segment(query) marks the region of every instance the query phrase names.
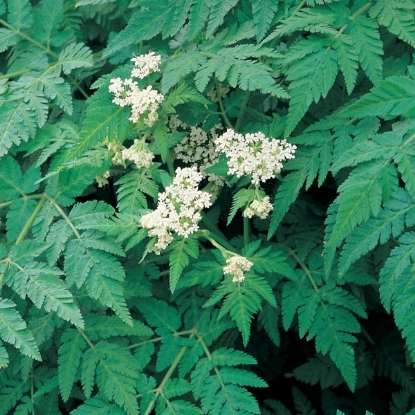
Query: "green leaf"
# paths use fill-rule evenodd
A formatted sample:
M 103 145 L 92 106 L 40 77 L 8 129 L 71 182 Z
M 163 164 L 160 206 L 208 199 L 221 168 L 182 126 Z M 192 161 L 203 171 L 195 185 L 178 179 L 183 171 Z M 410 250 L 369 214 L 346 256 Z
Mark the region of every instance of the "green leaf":
M 169 282 L 170 287 L 170 291 L 173 293 L 175 290 L 178 282 L 183 270 L 189 263 L 189 257 L 196 258 L 198 257 L 199 251 L 198 243 L 196 239 L 190 236 L 190 237 L 181 239 L 181 240 L 173 242 L 170 247 L 172 251 L 169 256 L 170 278 Z
M 6 51 L 9 47 L 14 46 L 18 43 L 19 39 L 19 36 L 12 30 L 4 28 L 0 28 L 0 53 Z
M 398 189 L 380 212 L 376 218 L 372 218 L 367 222 L 355 228 L 351 234 L 346 239 L 341 255 L 339 265 L 339 271 L 344 274 L 352 264 L 364 255 L 374 249 L 378 243 L 383 244 L 387 242 L 391 237 L 398 238 L 405 229 L 405 225 L 409 227 L 415 225 L 415 208 L 413 200 L 407 192 L 403 189 Z
M 82 43 L 72 43 L 60 52 L 57 64 L 61 66 L 62 70 L 65 74 L 69 74 L 73 69 L 80 68 L 91 67 L 93 62 L 92 61 L 92 51 L 86 46 Z
M 98 144 L 103 143 L 107 137 L 117 137 L 118 141 L 122 141 L 126 138 L 129 127 L 128 116 L 128 108 L 115 106 L 112 102 L 112 98 L 107 89 L 101 87 L 94 95 L 87 100 L 87 104 L 86 117 L 80 132 L 79 137 L 71 147 L 66 152 L 65 161 L 69 162 L 82 155 L 87 150 Z
M 358 70 L 358 57 L 356 53 L 353 41 L 350 36 L 346 35 L 342 35 L 335 39 L 333 46 L 336 51 L 337 55 L 337 60 L 339 67 L 340 71 L 342 72 L 345 79 L 348 94 L 351 94 L 355 86 L 357 78 Z
M 382 79 L 382 70 L 383 62 L 382 58 L 383 52 L 383 42 L 381 41 L 377 22 L 361 14 L 350 21 L 346 29 L 346 32 L 353 40 L 360 64 L 370 80 L 375 84 Z
M 43 308 L 47 311 L 54 311 L 63 319 L 81 328 L 85 326 L 79 309 L 74 303 L 72 294 L 68 290 L 65 283 L 58 277 L 63 273 L 55 268 L 48 268 L 47 264 L 37 263 L 28 263 L 19 273 L 23 274 L 27 284 L 26 289 L 27 296 L 32 300 L 36 307 Z
M 69 398 L 73 385 L 76 380 L 77 371 L 81 361 L 81 358 L 87 345 L 85 340 L 81 333 L 77 330 L 69 328 L 63 334 L 61 338 L 61 344 L 59 348 L 58 369 L 59 388 L 63 399 L 66 402 Z
M 28 141 L 29 139 L 34 137 L 36 129 L 36 123 L 34 111 L 28 104 L 22 100 L 18 101 L 14 101 L 8 100 L 0 106 L 0 157 L 5 155 L 13 144 L 18 145 L 23 141 Z
M 206 37 L 210 38 L 218 27 L 222 24 L 226 14 L 233 8 L 235 7 L 239 0 L 212 0 L 210 4 L 210 10 L 208 22 L 206 32 Z
M 406 77 L 392 76 L 384 80 L 379 81 L 375 87 L 356 102 L 342 110 L 342 115 L 362 118 L 366 116 L 379 116 L 385 118 L 397 117 L 402 115 L 406 117 L 413 117 L 415 114 L 415 106 L 414 102 L 415 94 L 415 81 Z
M 0 335 L 4 342 L 10 343 L 18 349 L 21 353 L 34 359 L 40 361 L 41 357 L 39 351 L 32 334 L 27 328 L 26 324 L 16 310 L 15 305 L 11 300 L 3 298 L 4 299 L 0 299 Z
M 8 18 L 8 23 L 17 31 L 23 29 L 27 29 L 31 26 L 33 19 L 32 11 L 32 7 L 29 0 L 16 0 L 12 2 L 8 2 L 9 9 Z
M 380 0 L 371 6 L 369 13 L 371 17 L 375 18 L 391 32 L 415 48 L 415 23 L 414 16 L 415 4 L 409 0 L 404 0 L 396 3 L 385 0 Z
M 125 29 L 119 32 L 114 38 L 110 40 L 107 48 L 104 53 L 104 57 L 110 56 L 134 43 L 138 43 L 141 41 L 151 39 L 162 31 L 163 27 L 171 14 L 174 13 L 176 2 L 171 2 L 167 0 L 162 0 L 156 3 L 151 0 L 144 0 L 140 2 L 141 8 L 132 15 Z
M 201 0 L 195 2 L 191 7 L 189 15 L 189 19 L 188 40 L 191 41 L 196 38 L 196 37 L 205 26 L 209 15 L 210 0 Z
M 273 0 L 252 0 L 252 11 L 256 29 L 256 33 L 257 41 L 260 42 L 263 38 L 270 27 L 273 20 L 274 16 L 278 9 L 278 2 Z
M 335 81 L 338 70 L 338 65 L 335 52 L 331 48 L 324 47 L 313 53 L 309 53 L 304 58 L 293 63 L 290 67 L 287 74 L 287 80 L 291 82 L 289 88 L 289 92 L 291 96 L 290 104 L 284 136 L 288 137 L 305 114 L 312 102 L 317 103 L 321 97 L 325 98 Z

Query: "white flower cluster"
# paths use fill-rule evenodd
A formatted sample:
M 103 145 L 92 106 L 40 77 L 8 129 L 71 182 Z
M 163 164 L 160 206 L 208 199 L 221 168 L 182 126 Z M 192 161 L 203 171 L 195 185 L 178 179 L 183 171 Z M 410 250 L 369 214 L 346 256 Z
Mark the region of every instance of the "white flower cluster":
M 108 179 L 110 176 L 110 172 L 109 170 L 100 175 L 95 177 L 95 179 L 97 183 L 100 188 L 105 186 L 109 183 Z
M 202 177 L 195 167 L 182 169 L 180 167 L 176 169 L 176 174 L 171 185 L 166 188 L 165 192 L 159 194 L 157 209 L 141 217 L 140 222 L 142 227 L 148 229 L 148 233 L 150 237 L 157 237 L 157 243 L 149 250 L 155 252 L 158 256 L 173 240 L 172 232 L 174 232 L 185 238 L 199 229 L 198 224 L 201 218 L 201 210 L 211 206 L 211 194 L 197 189 Z
M 128 160 L 133 161 L 138 169 L 143 168 L 149 168 L 152 164 L 153 159 L 155 155 L 149 150 L 147 145 L 144 140 L 135 139 L 133 145 L 129 148 L 124 148 L 121 153 L 123 160 Z
M 214 140 L 216 147 L 216 151 L 224 153 L 228 160 L 228 174 L 234 174 L 238 177 L 249 175 L 253 184 L 258 184 L 274 177 L 282 170 L 282 162 L 289 159 L 293 159 L 296 148 L 297 147 L 286 142 L 286 140 L 272 139 L 268 138 L 261 132 L 243 135 L 229 129 L 225 133 Z
M 118 77 L 110 80 L 109 91 L 114 94 L 113 103 L 122 107 L 127 106 L 131 106 L 131 115 L 128 119 L 135 124 L 143 117 L 144 123 L 151 127 L 158 118 L 157 110 L 165 97 L 157 91 L 153 89 L 151 85 L 144 89 L 140 89 L 137 82 L 132 79 L 133 77 L 142 79 L 152 72 L 159 71 L 160 56 L 156 55 L 152 52 L 132 59 L 136 64 L 131 73 L 131 78 L 123 80 Z
M 232 282 L 242 282 L 245 278 L 244 272 L 248 272 L 253 265 L 253 263 L 246 258 L 242 256 L 238 255 L 234 255 L 226 260 L 226 266 L 224 266 L 223 271 L 225 275 L 230 275 L 233 277 Z
M 178 127 L 190 129 L 189 135 L 184 138 L 175 146 L 174 151 L 177 159 L 182 160 L 183 162 L 198 166 L 203 176 L 205 176 L 204 170 L 213 165 L 218 161 L 219 156 L 215 149 L 214 141 L 217 137 L 216 129 L 221 129 L 220 125 L 214 127 L 208 133 L 199 127 L 189 126 L 176 119 L 173 118 L 170 123 L 171 126 L 177 130 Z M 210 174 L 208 176 L 208 180 L 214 182 L 220 186 L 223 186 L 223 179 L 216 175 Z
M 209 139 L 208 133 L 201 128 L 200 127 L 190 126 L 190 133 L 176 145 L 175 149 L 174 149 L 176 157 L 186 163 L 188 163 L 200 165 L 202 171 L 206 168 L 216 163 L 218 159 L 218 155 L 215 149 L 212 139 Z M 212 128 L 209 133 L 214 140 L 217 137 L 215 128 Z
M 153 52 L 150 53 L 136 57 L 132 58 L 131 61 L 133 61 L 135 65 L 131 73 L 131 76 L 136 78 L 143 79 L 151 73 L 160 71 L 161 56 L 157 55 Z
M 243 215 L 245 217 L 252 218 L 253 216 L 257 216 L 261 219 L 266 219 L 271 211 L 273 210 L 273 206 L 270 202 L 270 200 L 269 196 L 265 196 L 265 197 L 259 200 L 257 199 L 253 200 L 249 206 L 244 210 Z
M 113 164 L 118 165 L 123 165 L 125 168 L 125 161 L 129 160 L 134 162 L 138 169 L 143 168 L 148 168 L 151 166 L 154 156 L 154 154 L 149 150 L 147 145 L 144 140 L 135 139 L 133 145 L 129 148 L 124 147 L 121 143 L 117 142 L 112 142 L 108 143 L 108 148 L 112 153 L 112 160 Z

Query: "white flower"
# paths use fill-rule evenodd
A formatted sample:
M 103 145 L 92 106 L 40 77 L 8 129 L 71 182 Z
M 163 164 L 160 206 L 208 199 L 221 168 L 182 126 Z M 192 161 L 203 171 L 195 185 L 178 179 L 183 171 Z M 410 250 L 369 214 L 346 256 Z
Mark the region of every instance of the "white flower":
M 148 168 L 151 166 L 154 156 L 154 154 L 149 150 L 147 145 L 145 141 L 136 139 L 133 145 L 129 148 L 124 148 L 121 153 L 124 160 L 128 160 L 132 161 L 136 164 L 137 168 Z
M 182 169 L 180 167 L 176 169 L 176 174 L 171 185 L 166 188 L 165 192 L 159 194 L 157 209 L 150 213 L 143 216 L 140 220 L 141 226 L 149 230 L 149 236 L 156 236 L 159 241 L 149 250 L 159 254 L 164 249 L 173 241 L 173 232 L 185 238 L 199 229 L 198 224 L 201 218 L 201 210 L 211 206 L 211 194 L 197 189 L 202 177 L 195 167 Z
M 209 131 L 209 134 L 199 127 L 190 126 L 190 133 L 178 143 L 174 149 L 175 154 L 177 159 L 182 160 L 183 162 L 198 166 L 203 176 L 207 176 L 203 171 L 217 162 L 219 157 L 215 149 L 214 140 L 217 136 L 216 133 L 216 129 L 222 129 L 221 125 L 217 125 Z M 208 174 L 208 180 L 214 182 L 220 186 L 224 183 L 223 179 L 218 175 Z M 173 125 L 177 125 L 181 127 L 187 127 L 180 122 L 174 121 Z
M 294 158 L 296 146 L 286 142 L 286 140 L 272 139 L 268 138 L 261 132 L 243 135 L 229 129 L 223 134 L 215 139 L 216 151 L 224 153 L 227 158 L 228 170 L 228 174 L 233 174 L 239 177 L 249 175 L 253 184 L 258 184 L 274 177 L 281 171 L 283 161 Z
M 131 115 L 129 119 L 131 122 L 136 123 L 142 119 L 147 126 L 152 126 L 158 118 L 157 111 L 165 96 L 153 89 L 151 84 L 144 89 L 140 89 L 137 82 L 131 78 L 138 78 L 142 79 L 150 73 L 158 71 L 161 58 L 159 55 L 155 55 L 153 51 L 146 55 L 141 55 L 132 59 L 135 65 L 131 73 L 131 77 L 124 80 L 118 77 L 110 80 L 109 90 L 114 96 L 112 102 L 121 107 L 127 106 L 131 106 Z
M 246 258 L 242 256 L 238 255 L 234 255 L 226 260 L 226 266 L 224 266 L 223 271 L 225 275 L 230 275 L 233 277 L 232 282 L 242 282 L 245 278 L 244 272 L 248 272 L 253 265 L 253 263 Z
M 143 55 L 130 59 L 134 62 L 135 66 L 131 73 L 131 76 L 137 78 L 142 79 L 149 75 L 150 73 L 155 72 L 159 72 L 161 68 L 159 68 L 161 60 L 161 56 L 157 55 L 153 52 Z
M 124 165 L 125 167 L 124 159 L 122 155 L 122 153 L 125 148 L 121 143 L 114 141 L 116 142 L 109 142 L 107 146 L 109 151 L 112 152 L 112 163 L 115 165 Z
M 102 187 L 108 184 L 108 179 L 110 176 L 110 172 L 109 170 L 100 175 L 95 177 L 96 182 L 97 180 L 98 187 Z
M 256 199 L 252 201 L 250 205 L 247 207 L 243 213 L 244 218 L 245 217 L 252 218 L 253 215 L 257 216 L 261 219 L 266 219 L 273 208 L 273 206 L 270 202 L 270 198 L 266 195 L 265 197 L 259 200 Z

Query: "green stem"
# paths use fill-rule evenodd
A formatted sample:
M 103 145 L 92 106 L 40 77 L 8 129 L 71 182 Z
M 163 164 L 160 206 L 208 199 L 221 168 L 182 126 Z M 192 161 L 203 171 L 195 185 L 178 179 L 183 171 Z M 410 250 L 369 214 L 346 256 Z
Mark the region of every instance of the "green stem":
M 66 214 L 62 209 L 56 202 L 55 200 L 46 194 L 45 193 L 45 198 L 51 203 L 62 217 L 68 224 L 72 230 L 74 234 L 78 240 L 81 240 L 81 237 L 78 231 L 75 227 L 72 222 Z
M 34 220 L 40 211 L 43 205 L 46 200 L 46 197 L 42 196 L 33 212 L 32 213 L 25 225 L 18 237 L 16 241 L 16 245 L 21 243 L 24 239 L 30 228 L 33 223 Z
M 150 415 L 156 402 L 156 401 L 162 392 L 168 380 L 169 380 L 188 348 L 188 346 L 184 346 L 177 355 L 175 360 L 170 367 L 159 386 L 156 390 L 156 394 L 152 400 L 148 405 L 144 415 Z
M 373 2 L 368 2 L 356 11 L 353 15 L 349 16 L 349 19 L 352 20 L 353 20 L 358 16 L 364 12 L 370 7 L 372 6 Z
M 42 50 L 47 54 L 48 54 L 56 59 L 58 59 L 58 55 L 50 50 L 50 49 L 33 39 L 29 36 L 19 30 L 16 30 L 16 28 L 10 25 L 5 21 L 2 19 L 0 19 L 0 24 L 16 33 L 17 35 L 28 41 Z
M 306 266 L 300 259 L 297 255 L 294 250 L 290 249 L 289 248 L 289 253 L 293 258 L 300 266 L 303 270 L 307 276 L 311 284 L 316 292 L 319 292 L 319 289 L 312 276 L 310 271 Z
M 306 3 L 306 0 L 302 0 L 301 2 L 296 8 L 291 15 L 292 16 L 296 14 Z
M 175 173 L 174 165 L 173 164 L 173 160 L 170 151 L 169 151 L 166 158 L 166 162 L 169 172 L 172 177 L 174 177 Z
M 244 216 L 243 219 L 243 232 L 244 246 L 246 247 L 250 242 L 250 222 L 249 218 Z
M 91 349 L 95 350 L 95 346 L 94 345 L 90 340 L 83 330 L 78 327 L 76 327 L 78 331 L 82 336 Z
M 227 240 L 222 238 L 216 234 L 212 232 L 212 233 L 207 230 L 203 230 L 199 231 L 200 235 L 206 239 L 214 246 L 220 250 L 223 251 L 223 250 L 232 252 L 233 253 L 237 253 L 235 249 Z
M 248 105 L 249 100 L 251 96 L 251 92 L 250 91 L 246 91 L 244 97 L 239 113 L 235 126 L 235 131 L 238 132 L 239 132 L 240 127 Z
M 202 221 L 205 226 L 208 230 L 212 232 L 221 238 L 225 240 L 227 240 L 226 236 L 222 233 L 222 232 L 217 226 L 210 218 L 206 213 L 202 212 L 201 211 L 202 217 Z
M 218 102 L 221 113 L 221 115 L 225 123 L 225 124 L 228 128 L 233 129 L 233 127 L 228 117 L 223 104 L 222 98 L 220 94 L 220 83 L 216 80 L 215 79 L 217 98 L 218 98 Z

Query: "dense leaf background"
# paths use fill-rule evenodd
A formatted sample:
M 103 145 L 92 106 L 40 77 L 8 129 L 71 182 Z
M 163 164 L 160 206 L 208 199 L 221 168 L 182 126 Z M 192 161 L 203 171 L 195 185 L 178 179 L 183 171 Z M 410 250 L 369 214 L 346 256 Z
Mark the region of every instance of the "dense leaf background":
M 415 0 L 317 0 L 0 0 L 0 414 L 146 415 L 189 414 L 326 414 L 415 415 L 415 232 Z M 175 145 L 197 127 L 211 136 L 229 128 L 244 134 L 260 131 L 274 139 L 284 139 L 297 146 L 296 157 L 286 163 L 279 176 L 261 185 L 261 193 L 270 196 L 274 206 L 270 218 L 249 220 L 241 214 L 256 195 L 248 178 L 229 177 L 223 157 L 206 171 L 227 179 L 227 185 L 217 189 L 205 179 L 204 189 L 215 195 L 214 205 L 203 213 L 199 232 L 188 238 L 178 238 L 159 256 L 151 252 L 152 241 L 140 224 L 140 217 L 156 207 L 158 194 L 170 184 L 176 167 L 186 166 L 175 155 Z M 131 58 L 152 51 L 161 56 L 161 71 L 143 80 L 165 95 L 156 123 L 150 127 L 129 122 L 129 108 L 116 106 L 108 89 L 111 78 L 127 78 L 132 68 Z M 132 163 L 116 164 L 110 145 L 131 145 L 137 137 L 146 139 L 155 157 L 152 167 L 139 169 Z M 241 254 L 254 263 L 243 282 L 235 283 L 223 274 L 224 250 Z M 110 178 L 103 188 L 95 180 L 109 170 Z M 177 131 L 171 126 L 174 118 L 183 124 Z

